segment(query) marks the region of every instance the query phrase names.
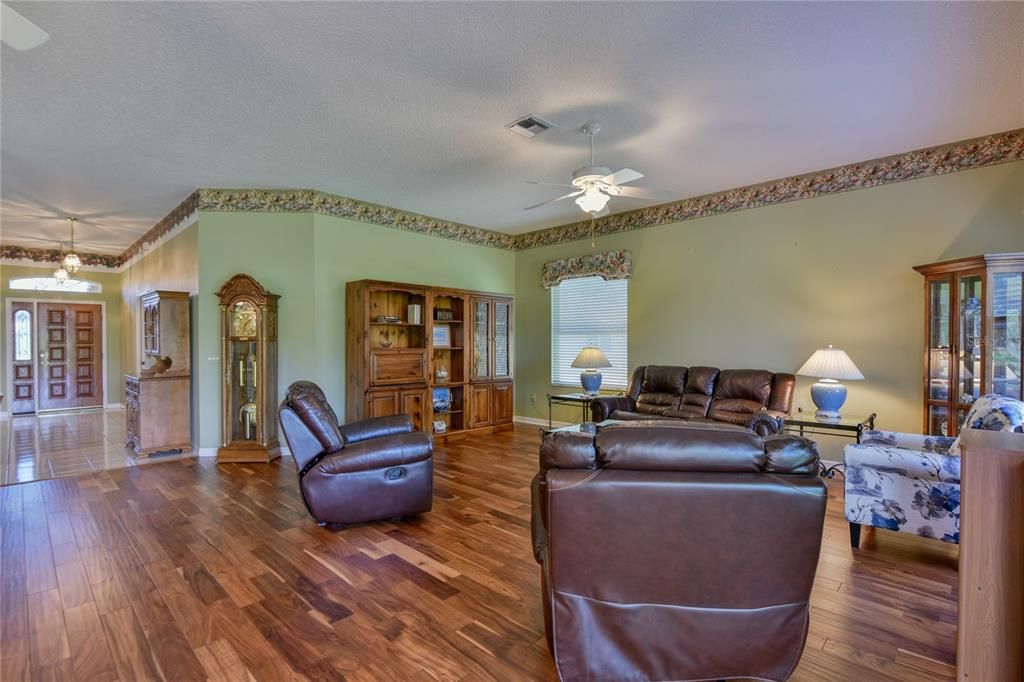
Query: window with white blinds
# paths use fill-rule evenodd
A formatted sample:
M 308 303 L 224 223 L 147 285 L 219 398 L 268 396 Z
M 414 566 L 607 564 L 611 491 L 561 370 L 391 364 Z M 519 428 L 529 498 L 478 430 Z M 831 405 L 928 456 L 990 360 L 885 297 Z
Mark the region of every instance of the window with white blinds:
M 588 344 L 596 346 L 604 352 L 612 366 L 601 370 L 603 377 L 602 388 L 626 389 L 628 379 L 627 336 L 627 305 L 628 279 L 606 280 L 598 276 L 565 280 L 551 289 L 552 331 L 552 385 L 579 386 L 581 369 L 570 367 L 579 351 Z

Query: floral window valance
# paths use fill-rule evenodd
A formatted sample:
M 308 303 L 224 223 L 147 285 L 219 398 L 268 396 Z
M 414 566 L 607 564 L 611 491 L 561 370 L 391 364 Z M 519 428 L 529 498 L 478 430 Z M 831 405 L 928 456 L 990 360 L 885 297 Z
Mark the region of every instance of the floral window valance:
M 606 280 L 628 279 L 632 277 L 632 265 L 631 252 L 627 250 L 617 250 L 598 253 L 594 253 L 582 256 L 545 262 L 543 268 L 543 287 L 548 288 L 556 286 L 566 279 L 579 278 L 593 276 L 600 276 Z

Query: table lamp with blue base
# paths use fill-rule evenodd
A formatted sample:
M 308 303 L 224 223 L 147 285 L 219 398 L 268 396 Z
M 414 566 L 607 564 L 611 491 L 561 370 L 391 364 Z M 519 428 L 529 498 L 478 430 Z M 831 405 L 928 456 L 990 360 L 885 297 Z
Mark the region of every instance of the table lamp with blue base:
M 612 366 L 603 352 L 595 346 L 586 346 L 579 353 L 570 366 L 584 370 L 579 377 L 585 393 L 593 395 L 598 393 L 602 380 L 602 376 L 598 369 L 607 368 Z
M 818 409 L 815 418 L 825 421 L 838 421 L 842 418 L 840 410 L 846 399 L 847 389 L 839 380 L 863 380 L 864 376 L 845 352 L 830 345 L 826 348 L 817 350 L 796 373 L 800 375 L 820 378 L 811 388 L 812 401 Z

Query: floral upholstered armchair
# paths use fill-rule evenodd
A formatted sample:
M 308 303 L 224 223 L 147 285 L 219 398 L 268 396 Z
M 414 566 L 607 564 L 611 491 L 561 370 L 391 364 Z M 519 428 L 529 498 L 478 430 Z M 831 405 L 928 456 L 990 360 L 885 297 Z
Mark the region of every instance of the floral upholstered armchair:
M 879 431 L 867 431 L 859 444 L 846 446 L 844 451 L 845 473 L 845 513 L 850 525 L 852 547 L 859 547 L 861 525 L 910 533 L 959 544 L 960 510 L 960 438 Z M 962 428 L 1024 432 L 1024 402 L 991 393 L 977 399 L 966 417 Z

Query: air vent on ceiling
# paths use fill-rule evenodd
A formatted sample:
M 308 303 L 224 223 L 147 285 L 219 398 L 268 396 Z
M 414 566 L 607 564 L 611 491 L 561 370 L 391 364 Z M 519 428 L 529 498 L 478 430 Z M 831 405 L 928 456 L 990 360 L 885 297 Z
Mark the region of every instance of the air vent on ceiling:
M 555 127 L 553 123 L 545 120 L 535 115 L 531 114 L 505 126 L 510 130 L 525 137 L 529 138 Z

